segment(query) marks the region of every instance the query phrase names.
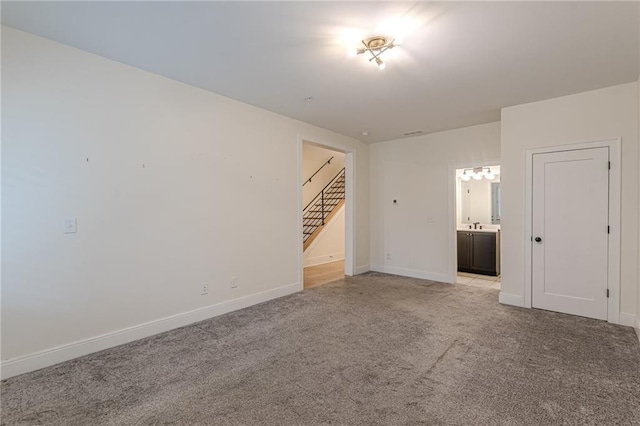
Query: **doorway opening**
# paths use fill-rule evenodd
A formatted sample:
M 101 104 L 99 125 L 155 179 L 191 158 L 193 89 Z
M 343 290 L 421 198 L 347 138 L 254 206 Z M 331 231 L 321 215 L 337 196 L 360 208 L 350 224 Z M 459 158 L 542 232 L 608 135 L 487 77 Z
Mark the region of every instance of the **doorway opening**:
M 348 182 L 347 170 L 350 166 L 351 154 L 337 148 L 306 141 L 302 141 L 302 165 L 301 169 L 302 179 L 301 195 L 302 201 L 302 276 L 303 288 L 310 288 L 343 278 L 347 272 L 347 222 Z
M 455 172 L 456 209 L 455 248 L 455 283 L 465 285 L 500 290 L 501 279 L 500 270 L 500 223 L 502 207 L 500 175 L 500 166 L 495 163 L 458 168 Z

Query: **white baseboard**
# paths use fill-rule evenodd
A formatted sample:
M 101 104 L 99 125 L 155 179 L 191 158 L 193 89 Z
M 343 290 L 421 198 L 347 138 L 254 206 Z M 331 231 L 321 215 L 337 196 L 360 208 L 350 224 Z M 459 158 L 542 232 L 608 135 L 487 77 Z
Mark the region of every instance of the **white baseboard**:
M 345 259 L 345 252 L 337 252 L 339 253 L 334 253 L 326 255 L 309 258 L 304 258 L 304 267 L 315 266 L 332 262 L 343 260 Z
M 618 323 L 625 326 L 634 327 L 636 320 L 636 319 L 635 315 L 624 313 L 620 312 L 622 313 L 619 313 L 619 318 Z
M 392 266 L 380 265 L 371 265 L 371 270 L 378 272 L 386 273 L 403 276 L 430 280 L 440 282 L 449 282 L 450 278 L 448 274 L 436 273 L 427 271 L 415 270 L 407 268 L 396 267 Z
M 511 305 L 513 306 L 524 307 L 524 300 L 523 296 L 510 294 L 502 292 L 500 292 L 499 297 L 499 302 L 502 304 Z
M 639 340 L 640 342 L 640 317 L 639 317 L 637 318 L 636 319 L 635 326 L 635 330 Z
M 441 282 L 444 282 L 452 284 L 456 284 L 457 282 L 457 274 L 452 276 L 451 275 L 447 275 L 447 278 Z
M 301 287 L 300 282 L 223 302 L 130 327 L 68 344 L 48 349 L 35 353 L 3 361 L 0 365 L 0 377 L 4 379 L 28 372 L 33 371 L 92 353 L 127 343 L 217 316 L 300 291 Z
M 370 271 L 371 269 L 369 264 L 364 264 L 366 265 L 362 265 L 356 266 L 354 273 L 354 275 L 362 274 Z

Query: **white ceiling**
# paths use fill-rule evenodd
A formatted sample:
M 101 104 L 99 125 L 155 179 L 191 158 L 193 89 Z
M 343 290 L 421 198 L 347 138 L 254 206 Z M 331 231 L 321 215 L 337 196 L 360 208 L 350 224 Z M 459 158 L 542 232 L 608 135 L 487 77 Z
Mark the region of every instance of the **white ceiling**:
M 372 143 L 401 137 L 404 132 L 421 130 L 425 133 L 500 120 L 500 108 L 637 80 L 638 76 L 638 2 L 472 2 L 468 3 L 326 2 L 2 2 L 2 24 L 32 33 L 325 128 Z M 346 51 L 363 37 L 381 34 L 403 37 L 403 44 L 386 55 L 387 68 L 381 71 L 363 57 L 347 58 Z

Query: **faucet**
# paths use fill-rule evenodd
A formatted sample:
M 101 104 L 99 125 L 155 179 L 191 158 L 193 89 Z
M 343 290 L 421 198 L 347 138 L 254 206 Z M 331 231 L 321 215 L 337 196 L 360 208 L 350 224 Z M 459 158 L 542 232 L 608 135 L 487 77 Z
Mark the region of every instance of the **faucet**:
M 473 225 L 474 225 L 474 229 L 477 229 L 477 226 L 481 223 L 479 222 L 474 222 Z

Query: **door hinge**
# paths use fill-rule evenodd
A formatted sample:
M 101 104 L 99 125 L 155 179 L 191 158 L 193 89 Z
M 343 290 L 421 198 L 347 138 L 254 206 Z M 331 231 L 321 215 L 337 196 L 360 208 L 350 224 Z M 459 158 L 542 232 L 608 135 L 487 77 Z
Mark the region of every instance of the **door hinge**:
M 610 296 L 610 292 L 608 288 L 607 290 L 607 298 L 611 297 Z
M 610 171 L 611 167 L 611 161 L 608 161 L 608 168 Z
M 610 226 L 607 226 L 607 233 L 610 234 Z

